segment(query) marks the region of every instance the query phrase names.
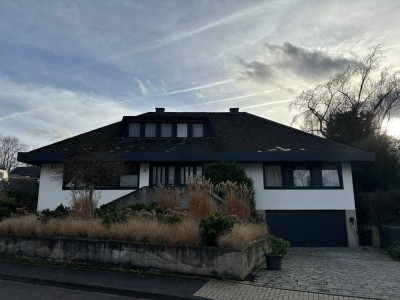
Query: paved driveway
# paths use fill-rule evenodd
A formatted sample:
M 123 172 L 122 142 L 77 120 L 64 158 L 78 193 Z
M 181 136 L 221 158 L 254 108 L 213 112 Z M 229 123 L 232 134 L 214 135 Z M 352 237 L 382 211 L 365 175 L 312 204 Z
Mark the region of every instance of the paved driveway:
M 247 283 L 261 287 L 276 288 L 280 288 L 292 290 L 360 297 L 384 299 L 400 299 L 400 262 L 393 259 L 379 251 L 372 248 L 365 249 L 359 248 L 292 248 L 290 252 L 285 258 L 283 262 L 283 268 L 281 272 L 268 271 L 264 269 L 254 273 L 254 279 Z

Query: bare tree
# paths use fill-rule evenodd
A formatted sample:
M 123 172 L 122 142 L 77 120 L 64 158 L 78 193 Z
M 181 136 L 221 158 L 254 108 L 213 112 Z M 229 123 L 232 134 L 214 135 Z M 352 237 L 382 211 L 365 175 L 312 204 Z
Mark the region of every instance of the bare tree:
M 382 45 L 376 45 L 368 55 L 356 63 L 347 67 L 344 72 L 336 74 L 327 82 L 307 91 L 303 91 L 290 106 L 298 109 L 300 113 L 294 117 L 293 122 L 302 121 L 303 127 L 306 131 L 327 136 L 327 123 L 331 116 L 348 112 L 352 112 L 358 115 L 367 115 L 372 116 L 376 125 L 381 128 L 383 122 L 400 113 L 400 71 L 394 71 L 389 67 L 385 66 L 381 66 L 384 57 L 382 53 Z
M 0 166 L 2 166 L 9 172 L 17 166 L 21 165 L 17 159 L 18 152 L 28 151 L 28 145 L 21 143 L 17 137 L 9 135 L 10 136 L 4 136 L 0 135 Z
M 103 146 L 96 145 L 92 147 L 72 150 L 68 152 L 67 156 L 64 162 L 64 166 L 63 171 L 56 174 L 53 179 L 58 181 L 62 181 L 65 186 L 70 187 L 72 192 L 73 204 L 78 203 L 81 199 L 81 203 L 77 206 L 85 206 L 92 209 L 86 209 L 90 217 L 93 215 L 99 195 L 94 192 L 100 190 L 107 189 L 118 184 L 120 175 L 127 171 L 127 167 L 122 160 L 118 153 Z

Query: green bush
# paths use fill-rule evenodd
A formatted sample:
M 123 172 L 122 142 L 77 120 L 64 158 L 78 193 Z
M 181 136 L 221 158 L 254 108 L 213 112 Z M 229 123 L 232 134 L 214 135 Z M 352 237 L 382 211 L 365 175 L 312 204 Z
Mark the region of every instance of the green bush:
M 37 208 L 38 196 L 38 191 L 18 191 L 8 190 L 7 193 L 7 197 L 15 199 L 16 204 L 17 208 L 21 208 L 25 207 L 29 212 L 35 212 Z
M 273 235 L 269 235 L 267 239 L 269 248 L 267 254 L 274 255 L 282 255 L 282 256 L 286 255 L 288 250 L 290 246 L 290 242 L 283 239 L 277 237 Z
M 357 217 L 359 225 L 378 225 L 383 224 L 390 225 L 400 224 L 400 191 L 381 191 L 377 192 L 365 193 L 360 193 L 356 195 L 356 201 Z
M 395 258 L 400 259 L 400 241 L 398 241 L 394 242 L 389 248 L 388 246 L 388 253 Z
M 15 199 L 8 198 L 4 197 L 1 197 L 0 200 L 0 221 L 11 216 L 12 213 L 14 213 L 17 207 L 17 205 Z
M 237 221 L 234 217 L 223 215 L 219 215 L 211 216 L 205 219 L 201 220 L 200 225 L 200 232 L 201 238 L 203 245 L 210 246 L 218 246 L 218 238 L 221 236 L 230 232 Z
M 127 221 L 127 217 L 126 210 L 118 208 L 114 206 L 110 206 L 102 205 L 98 211 L 98 215 L 102 218 L 102 222 L 104 226 L 109 227 L 113 224 L 116 223 L 124 223 Z
M 56 218 L 65 218 L 69 215 L 70 209 L 62 204 L 58 205 L 55 210 L 50 210 L 48 209 L 42 210 L 37 219 L 41 221 L 41 222 L 45 224 L 46 223 L 51 219 Z
M 239 184 L 245 184 L 253 190 L 253 193 L 251 199 L 251 216 L 254 220 L 258 218 L 255 208 L 254 194 L 254 184 L 252 178 L 248 177 L 244 169 L 240 164 L 233 162 L 218 162 L 206 166 L 203 173 L 205 178 L 210 180 L 215 186 L 223 182 L 228 181 L 235 182 Z M 220 192 L 219 196 L 223 196 Z

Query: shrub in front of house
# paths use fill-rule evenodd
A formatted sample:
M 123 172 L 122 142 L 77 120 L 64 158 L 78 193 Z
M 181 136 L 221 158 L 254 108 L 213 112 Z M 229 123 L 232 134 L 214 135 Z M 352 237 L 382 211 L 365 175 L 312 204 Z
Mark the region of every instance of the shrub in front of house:
M 388 253 L 393 257 L 397 259 L 400 259 L 400 241 L 398 241 L 394 242 L 389 248 L 388 246 Z
M 251 217 L 257 219 L 257 214 L 255 210 L 254 189 L 254 184 L 252 178 L 248 177 L 244 169 L 240 164 L 233 162 L 218 162 L 207 165 L 204 169 L 204 177 L 209 180 L 215 185 L 228 181 L 234 182 L 240 185 L 246 185 L 252 192 L 250 203 L 251 213 Z M 222 192 L 218 192 L 219 196 L 223 197 Z
M 227 234 L 231 231 L 234 225 L 238 221 L 234 217 L 221 214 L 219 215 L 211 216 L 205 219 L 201 220 L 200 225 L 200 232 L 202 244 L 208 246 L 218 246 L 218 240 L 220 236 Z
M 17 207 L 17 203 L 16 203 L 15 199 L 5 197 L 1 197 L 0 200 L 0 221 L 11 216 L 12 213 L 14 213 Z
M 360 225 L 391 225 L 400 224 L 400 191 L 377 191 L 379 192 L 364 193 L 360 193 L 355 196 L 356 202 L 357 220 Z
M 48 222 L 51 219 L 60 219 L 58 218 L 64 219 L 69 215 L 70 211 L 69 207 L 66 207 L 62 204 L 60 204 L 55 210 L 51 210 L 47 209 L 41 211 L 37 218 L 39 220 L 44 224 Z

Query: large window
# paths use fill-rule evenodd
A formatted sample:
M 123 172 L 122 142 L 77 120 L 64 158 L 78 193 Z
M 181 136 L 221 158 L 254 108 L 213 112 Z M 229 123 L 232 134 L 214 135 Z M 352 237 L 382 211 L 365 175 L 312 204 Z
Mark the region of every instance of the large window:
M 341 166 L 339 163 L 319 164 L 321 163 L 309 162 L 311 163 L 299 164 L 288 163 L 284 164 L 265 164 L 263 171 L 264 188 L 267 189 L 339 189 L 343 188 Z
M 311 187 L 311 169 L 308 168 L 304 166 L 297 166 L 293 168 L 293 183 L 294 187 L 301 187 L 299 188 Z
M 139 186 L 139 176 L 140 168 L 139 164 L 126 164 L 126 168 L 125 169 L 120 176 L 119 187 L 122 188 L 138 188 Z
M 95 178 L 96 188 L 98 190 L 107 190 L 130 189 L 135 189 L 139 187 L 139 179 L 140 165 L 136 163 L 127 163 L 122 167 L 118 167 L 118 169 L 112 170 L 111 169 L 107 172 Z M 90 173 L 86 174 L 84 172 L 80 172 L 78 166 L 68 167 L 70 166 L 64 166 L 63 175 L 63 189 L 74 189 L 78 190 L 83 189 L 91 182 L 93 182 L 93 177 L 91 177 Z
M 339 170 L 337 165 L 324 165 L 321 170 L 322 174 L 322 186 L 325 187 L 340 187 L 341 183 L 340 184 L 339 174 Z
M 167 185 L 183 185 L 186 183 L 188 176 L 202 176 L 202 172 L 203 168 L 201 165 L 154 165 L 151 169 L 151 185 L 156 185 L 160 184 Z
M 265 165 L 264 168 L 264 183 L 265 187 L 283 187 L 282 167 L 283 166 L 277 165 Z

